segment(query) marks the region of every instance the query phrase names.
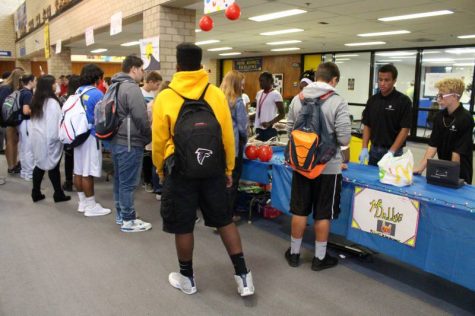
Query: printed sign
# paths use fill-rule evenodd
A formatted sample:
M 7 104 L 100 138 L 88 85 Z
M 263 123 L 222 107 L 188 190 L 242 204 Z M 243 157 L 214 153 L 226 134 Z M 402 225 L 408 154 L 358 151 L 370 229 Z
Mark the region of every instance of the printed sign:
M 145 71 L 160 70 L 159 47 L 159 36 L 149 38 L 140 40 L 140 45 L 141 57 L 144 63 L 143 67 Z
M 204 0 L 204 13 L 207 14 L 224 10 L 230 5 L 234 3 L 236 1 L 232 0 Z
M 55 48 L 55 54 L 60 54 L 62 50 L 62 42 L 61 40 L 57 40 Z
M 112 36 L 118 34 L 122 32 L 122 16 L 123 18 L 122 12 L 118 12 L 111 16 L 110 31 L 110 35 Z
M 353 206 L 352 228 L 360 230 L 394 240 L 415 248 L 418 226 L 420 205 L 418 201 L 405 197 L 362 187 L 355 187 Z
M 90 27 L 86 29 L 85 34 L 86 46 L 90 46 L 90 45 L 94 44 L 94 31 L 93 27 Z
M 245 59 L 238 59 L 233 61 L 233 69 L 238 71 L 241 72 L 249 72 L 262 71 L 262 58 L 247 58 Z
M 0 51 L 0 57 L 10 57 L 12 56 L 12 52 L 10 51 Z

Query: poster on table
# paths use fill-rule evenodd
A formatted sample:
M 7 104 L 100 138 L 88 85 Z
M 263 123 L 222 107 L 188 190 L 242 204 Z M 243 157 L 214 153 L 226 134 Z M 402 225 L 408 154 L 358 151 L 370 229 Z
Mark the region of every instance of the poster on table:
M 90 45 L 94 44 L 94 31 L 93 27 L 88 27 L 85 32 L 85 36 L 86 46 L 90 46 Z
M 204 13 L 207 14 L 217 12 L 223 10 L 224 10 L 229 6 L 235 2 L 234 0 L 204 0 Z
M 140 47 L 141 57 L 144 63 L 143 67 L 145 71 L 160 70 L 159 47 L 159 36 L 149 38 L 140 40 Z
M 48 59 L 49 59 L 51 55 L 50 48 L 50 38 L 49 27 L 49 23 L 47 20 L 44 26 L 44 50 L 45 58 Z
M 110 29 L 110 35 L 112 36 L 118 34 L 122 32 L 122 19 L 123 17 L 122 12 L 118 12 L 111 16 Z
M 419 201 L 397 195 L 357 186 L 355 190 L 353 206 L 352 228 L 360 230 L 393 240 L 415 248 L 418 228 L 420 204 Z
M 435 86 L 436 83 L 440 80 L 447 78 L 457 78 L 462 80 L 465 81 L 464 74 L 458 73 L 426 73 L 425 78 L 424 97 L 434 97 L 438 94 L 438 90 Z
M 279 74 L 273 74 L 274 81 L 273 88 L 277 91 L 282 95 L 283 93 L 283 74 L 281 73 L 277 73 Z

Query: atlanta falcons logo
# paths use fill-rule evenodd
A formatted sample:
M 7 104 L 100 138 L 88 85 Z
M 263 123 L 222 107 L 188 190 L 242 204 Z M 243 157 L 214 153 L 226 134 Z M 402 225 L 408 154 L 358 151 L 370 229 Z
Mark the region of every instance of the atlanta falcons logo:
M 213 153 L 213 151 L 208 149 L 198 148 L 195 153 L 197 156 L 197 160 L 200 165 L 203 165 L 204 159 L 210 157 Z

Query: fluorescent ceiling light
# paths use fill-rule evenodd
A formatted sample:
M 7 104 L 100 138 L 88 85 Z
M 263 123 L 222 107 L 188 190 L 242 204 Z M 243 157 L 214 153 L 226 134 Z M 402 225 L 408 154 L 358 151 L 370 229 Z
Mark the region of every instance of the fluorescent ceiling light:
M 394 62 L 400 62 L 403 60 L 397 59 L 392 59 L 388 60 L 377 60 L 377 62 L 389 63 Z
M 344 64 L 344 62 L 338 61 L 336 61 L 335 64 Z
M 442 53 L 439 51 L 425 51 L 424 50 L 423 55 L 428 54 L 433 54 Z
M 282 18 L 296 15 L 306 13 L 307 11 L 299 9 L 293 9 L 289 10 L 281 11 L 263 15 L 251 17 L 248 19 L 250 20 L 258 22 L 268 21 L 270 20 Z
M 459 48 L 455 49 L 449 49 L 444 51 L 451 54 L 458 54 L 456 55 L 463 54 L 475 54 L 475 48 Z
M 471 35 L 468 35 L 456 36 L 460 39 L 468 39 L 475 38 L 475 34 Z
M 301 32 L 305 30 L 297 28 L 293 28 L 291 29 L 287 29 L 275 31 L 260 33 L 260 35 L 268 36 L 284 34 L 299 32 Z
M 195 33 L 198 33 L 203 31 L 200 29 L 195 29 Z
M 454 58 L 455 61 L 465 61 L 469 60 L 470 61 L 474 61 L 475 59 L 475 57 L 471 57 L 469 58 Z
M 121 46 L 126 47 L 138 45 L 140 45 L 140 41 L 132 41 L 130 42 L 122 43 Z
M 288 44 L 299 43 L 303 41 L 299 40 L 288 40 L 286 41 L 280 41 L 265 43 L 268 45 L 283 45 Z
M 443 15 L 452 14 L 455 12 L 448 10 L 442 10 L 440 11 L 434 11 L 430 12 L 418 13 L 406 15 L 397 16 L 380 18 L 377 20 L 386 22 L 391 21 L 397 21 L 402 20 L 415 19 L 429 17 L 438 16 Z
M 457 67 L 464 66 L 475 66 L 475 63 L 456 63 L 452 65 L 455 66 L 459 66 Z
M 219 47 L 221 48 L 216 48 L 208 49 L 208 51 L 219 51 L 232 50 L 232 47 Z
M 218 54 L 221 56 L 228 56 L 241 55 L 241 52 L 231 52 L 229 53 L 224 53 Z
M 394 56 L 390 58 L 401 59 L 413 59 L 417 57 L 415 56 Z
M 334 60 L 339 61 L 348 61 L 352 59 L 350 58 L 337 58 Z
M 400 51 L 398 52 L 385 52 L 377 53 L 374 55 L 378 56 L 391 57 L 397 56 L 395 57 L 406 56 L 412 56 L 418 54 L 415 52 L 408 52 Z
M 426 62 L 452 62 L 455 61 L 451 58 L 425 58 L 421 61 Z
M 270 50 L 276 52 L 285 51 L 293 51 L 300 50 L 300 48 L 296 47 L 290 47 L 288 48 L 282 48 L 276 49 L 272 49 Z
M 220 40 L 204 40 L 206 41 L 195 42 L 196 45 L 203 45 L 212 44 L 220 42 Z
M 345 57 L 356 57 L 360 55 L 356 54 L 345 54 L 339 55 L 339 54 L 335 56 L 336 58 Z
M 100 53 L 105 52 L 109 49 L 100 48 L 98 49 L 96 49 L 89 52 L 93 53 Z
M 371 33 L 367 33 L 359 34 L 356 36 L 365 37 L 381 36 L 392 35 L 407 34 L 412 32 L 405 30 L 399 30 L 395 31 L 379 32 Z
M 382 45 L 386 44 L 386 42 L 378 41 L 374 42 L 365 42 L 353 43 L 349 43 L 343 44 L 346 46 L 361 46 L 378 45 Z

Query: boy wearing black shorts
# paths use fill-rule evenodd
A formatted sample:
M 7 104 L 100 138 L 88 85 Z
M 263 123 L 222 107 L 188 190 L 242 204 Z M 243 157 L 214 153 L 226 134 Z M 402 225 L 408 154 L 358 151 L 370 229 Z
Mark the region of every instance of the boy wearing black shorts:
M 330 220 L 338 218 L 340 210 L 340 197 L 342 181 L 341 168 L 342 162 L 342 155 L 339 148 L 335 155 L 326 165 L 321 175 L 314 179 L 309 179 L 297 172 L 293 172 L 290 207 L 292 215 L 291 234 L 291 245 L 285 253 L 285 257 L 291 267 L 297 267 L 299 263 L 301 245 L 308 216 L 313 213 L 315 238 L 315 254 L 312 264 L 312 270 L 317 271 L 332 267 L 338 263 L 338 259 L 328 254 L 326 250 L 330 227 Z M 328 62 L 320 65 L 316 73 L 316 82 L 310 84 L 303 89 L 303 98 L 316 98 L 321 97 L 325 100 L 322 105 L 322 110 L 327 128 L 331 135 L 336 141 L 338 146 L 345 146 L 349 144 L 351 136 L 351 125 L 348 104 L 342 97 L 335 93 L 335 89 L 340 77 L 339 70 L 335 63 Z

